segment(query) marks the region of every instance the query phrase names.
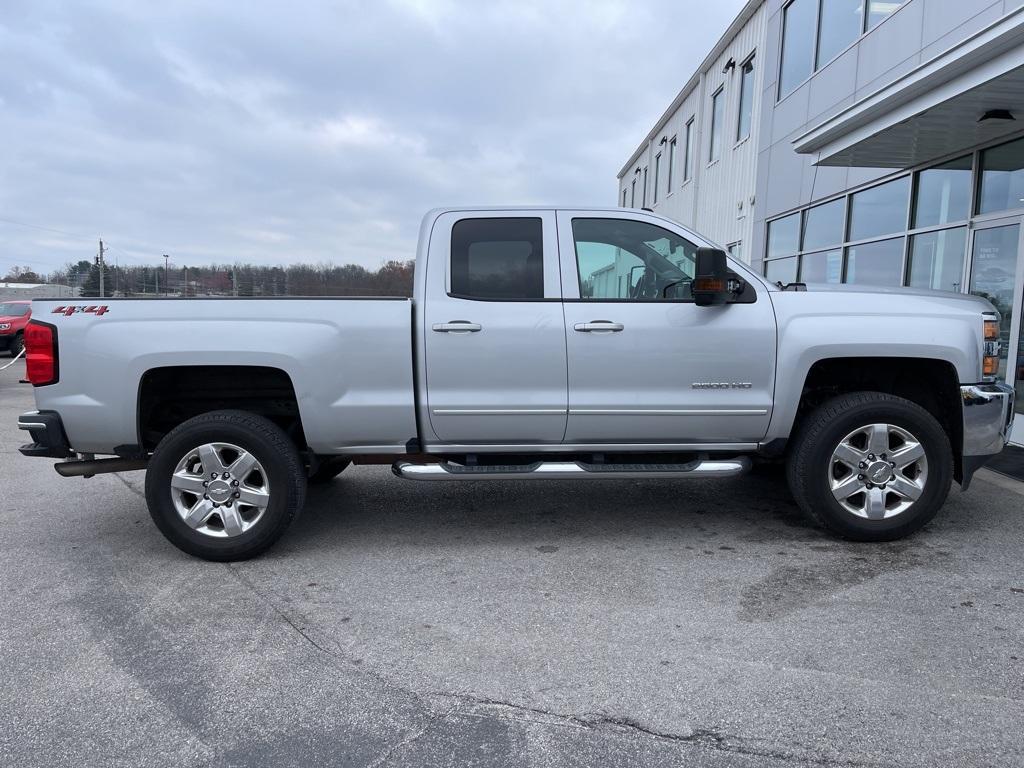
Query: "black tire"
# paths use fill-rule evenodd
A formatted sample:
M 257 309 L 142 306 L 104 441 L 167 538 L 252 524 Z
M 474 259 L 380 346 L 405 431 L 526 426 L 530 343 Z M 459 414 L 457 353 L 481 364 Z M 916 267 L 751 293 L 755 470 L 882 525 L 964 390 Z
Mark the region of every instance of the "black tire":
M 311 484 L 325 484 L 330 482 L 348 467 L 351 462 L 347 458 L 333 456 L 321 458 L 315 471 L 309 475 L 308 482 Z
M 24 347 L 23 336 L 23 332 L 18 332 L 14 337 L 10 344 L 9 350 L 11 358 L 17 357 L 21 352 Z
M 935 418 L 921 406 L 905 399 L 878 392 L 857 392 L 838 396 L 824 403 L 807 416 L 800 425 L 792 442 L 787 464 L 787 481 L 797 504 L 813 520 L 828 530 L 847 539 L 866 542 L 892 541 L 915 533 L 933 519 L 948 495 L 953 473 L 953 455 L 949 437 Z M 848 510 L 834 497 L 830 485 L 833 469 L 832 454 L 843 439 L 859 428 L 876 423 L 885 423 L 899 427 L 911 433 L 923 447 L 928 469 L 920 495 L 906 510 L 885 519 L 866 519 Z
M 150 513 L 156 525 L 170 542 L 188 554 L 211 561 L 235 561 L 250 558 L 263 552 L 278 540 L 301 510 L 305 498 L 306 484 L 305 470 L 296 447 L 282 429 L 264 417 L 245 411 L 221 410 L 202 414 L 183 423 L 166 435 L 156 447 L 147 469 L 146 482 L 146 497 Z M 171 477 L 177 465 L 189 451 L 207 443 L 231 443 L 251 453 L 265 470 L 270 491 L 269 500 L 263 513 L 251 528 L 231 537 L 216 538 L 190 528 L 175 508 L 171 490 Z

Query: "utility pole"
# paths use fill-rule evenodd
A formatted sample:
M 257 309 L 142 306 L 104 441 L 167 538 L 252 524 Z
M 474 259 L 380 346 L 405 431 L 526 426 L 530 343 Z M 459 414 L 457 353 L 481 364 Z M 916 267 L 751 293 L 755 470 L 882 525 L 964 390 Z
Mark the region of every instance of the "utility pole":
M 165 294 L 169 296 L 170 283 L 169 280 L 169 255 L 165 254 L 162 256 L 165 260 Z
M 232 293 L 233 297 L 238 297 L 237 280 L 237 264 L 233 266 L 231 271 L 232 289 Z
M 104 260 L 104 245 L 101 238 L 99 241 L 99 252 L 97 262 L 99 269 L 99 290 L 100 298 L 104 298 L 104 271 L 105 267 Z

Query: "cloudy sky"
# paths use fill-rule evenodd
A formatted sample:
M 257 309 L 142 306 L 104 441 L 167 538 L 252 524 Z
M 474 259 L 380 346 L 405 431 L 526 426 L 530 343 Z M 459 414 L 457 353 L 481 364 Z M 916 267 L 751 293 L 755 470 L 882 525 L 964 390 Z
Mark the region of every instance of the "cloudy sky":
M 420 0 L 241 2 L 117 0 L 2 0 L 0 24 L 0 276 L 16 264 L 44 271 L 95 254 L 98 236 L 109 242 L 111 262 L 157 265 L 165 252 L 179 265 L 249 261 L 264 263 L 343 261 L 375 267 L 386 260 L 412 258 L 419 219 L 430 207 L 464 204 L 615 204 L 615 174 L 738 11 L 743 0 L 585 0 Z

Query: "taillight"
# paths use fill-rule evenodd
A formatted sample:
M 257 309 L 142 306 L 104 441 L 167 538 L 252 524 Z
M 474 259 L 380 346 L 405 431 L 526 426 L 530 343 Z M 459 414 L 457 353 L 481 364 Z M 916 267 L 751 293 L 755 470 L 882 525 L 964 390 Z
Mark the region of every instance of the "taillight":
M 28 380 L 35 386 L 42 386 L 57 383 L 59 374 L 58 359 L 57 330 L 55 326 L 32 319 L 25 328 L 23 340 L 26 352 L 26 368 Z

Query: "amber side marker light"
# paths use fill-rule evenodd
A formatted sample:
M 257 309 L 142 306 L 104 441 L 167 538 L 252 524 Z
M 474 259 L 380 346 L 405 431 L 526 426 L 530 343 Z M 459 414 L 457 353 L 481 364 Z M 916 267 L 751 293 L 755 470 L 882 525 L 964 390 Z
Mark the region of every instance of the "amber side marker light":
M 723 292 L 727 290 L 727 286 L 725 281 L 720 279 L 701 277 L 696 277 L 692 286 L 698 290 L 713 292 Z
M 982 371 L 984 376 L 996 376 L 998 372 L 999 362 L 999 323 L 995 320 L 990 320 L 986 319 L 984 322 L 984 351 Z

